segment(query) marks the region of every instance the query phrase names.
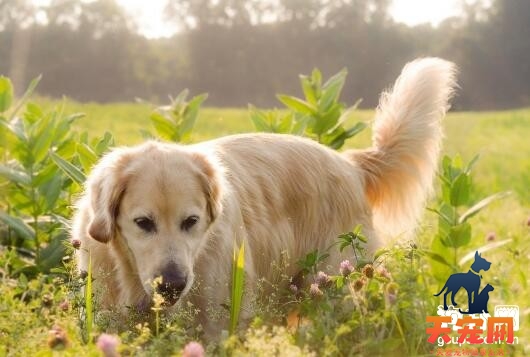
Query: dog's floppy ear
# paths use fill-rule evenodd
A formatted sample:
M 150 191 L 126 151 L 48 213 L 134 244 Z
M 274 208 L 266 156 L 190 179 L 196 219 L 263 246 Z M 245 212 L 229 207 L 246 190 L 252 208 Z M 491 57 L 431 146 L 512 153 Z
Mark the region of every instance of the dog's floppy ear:
M 116 224 L 116 220 L 121 199 L 125 191 L 127 178 L 124 172 L 125 167 L 130 157 L 124 150 L 116 150 L 103 157 L 93 170 L 87 181 L 87 189 L 93 214 L 88 226 L 88 234 L 94 239 L 100 242 L 105 243 L 109 242 L 115 234 Z
M 221 173 L 219 168 L 214 165 L 203 153 L 193 153 L 192 156 L 193 161 L 199 169 L 199 178 L 204 193 L 207 200 L 207 209 L 210 223 L 214 222 L 219 215 L 222 209 L 221 198 L 222 186 L 220 178 Z

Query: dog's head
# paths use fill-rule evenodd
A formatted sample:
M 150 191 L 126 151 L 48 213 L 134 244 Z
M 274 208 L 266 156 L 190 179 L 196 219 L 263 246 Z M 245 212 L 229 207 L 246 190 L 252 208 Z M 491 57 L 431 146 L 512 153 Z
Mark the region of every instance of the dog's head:
M 95 167 L 87 182 L 87 188 L 91 202 L 92 213 L 87 232 L 93 239 L 113 246 L 117 254 L 125 255 L 133 275 L 137 273 L 147 295 L 152 293 L 152 282 L 158 277 L 162 277 L 157 289 L 165 299 L 166 305 L 172 305 L 191 288 L 194 278 L 194 263 L 207 241 L 208 232 L 221 211 L 221 186 L 218 169 L 206 155 L 191 151 L 183 147 L 153 142 L 135 148 L 118 149 L 106 155 Z
M 489 262 L 478 253 L 478 251 L 476 251 L 475 256 L 475 260 L 472 266 L 473 269 L 478 272 L 481 270 L 488 271 L 491 265 L 491 262 Z

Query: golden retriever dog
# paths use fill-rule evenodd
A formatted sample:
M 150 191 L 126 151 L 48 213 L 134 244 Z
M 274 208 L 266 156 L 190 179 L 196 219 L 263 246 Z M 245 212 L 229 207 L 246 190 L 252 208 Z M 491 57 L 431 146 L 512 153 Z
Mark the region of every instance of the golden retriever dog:
M 89 175 L 84 192 L 76 207 L 72 238 L 82 241 L 77 257 L 79 271 L 87 271 L 90 255 L 94 280 L 102 307 L 148 307 L 152 298 L 154 278 L 161 277 L 161 282 L 156 289 L 164 298 L 168 309 L 179 301 L 189 301 L 200 311 L 197 319 L 210 334 L 227 326 L 222 322 L 210 320 L 208 311 L 226 304 L 229 299 L 234 248 L 245 245 L 245 309 L 243 317 L 253 315 L 248 300 L 255 294 L 258 280 L 272 281 L 274 272 L 272 266 L 288 256 L 284 274 L 291 276 L 297 275 L 297 261 L 315 249 L 322 251 L 330 247 L 340 235 L 360 224 L 369 241 L 368 250 L 373 251 L 385 243 L 385 237 L 396 237 L 413 232 L 427 196 L 431 190 L 442 139 L 441 120 L 445 114 L 455 86 L 455 69 L 452 63 L 436 58 L 423 58 L 407 64 L 391 90 L 382 95 L 373 126 L 373 147 L 366 149 L 337 152 L 308 139 L 295 136 L 262 133 L 235 135 L 188 146 L 151 141 L 135 147 L 116 149 L 105 155 Z M 342 259 L 352 258 L 332 248 L 327 262 L 336 268 Z

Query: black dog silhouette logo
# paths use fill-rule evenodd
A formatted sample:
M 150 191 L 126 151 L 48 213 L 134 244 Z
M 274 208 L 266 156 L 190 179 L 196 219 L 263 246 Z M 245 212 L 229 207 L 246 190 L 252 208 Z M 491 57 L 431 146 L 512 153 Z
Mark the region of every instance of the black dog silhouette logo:
M 460 289 L 463 288 L 467 291 L 468 301 L 468 311 L 458 310 L 464 314 L 488 313 L 488 309 L 487 306 L 489 298 L 489 293 L 495 289 L 489 283 L 479 292 L 482 278 L 479 271 L 488 271 L 491 265 L 492 264 L 485 259 L 476 251 L 475 255 L 475 259 L 468 272 L 464 273 L 457 273 L 450 275 L 440 292 L 433 296 L 438 296 L 445 291 L 443 296 L 444 300 L 444 310 L 448 310 L 447 297 L 451 293 L 451 302 L 454 307 L 458 306 L 455 300 L 455 296 Z

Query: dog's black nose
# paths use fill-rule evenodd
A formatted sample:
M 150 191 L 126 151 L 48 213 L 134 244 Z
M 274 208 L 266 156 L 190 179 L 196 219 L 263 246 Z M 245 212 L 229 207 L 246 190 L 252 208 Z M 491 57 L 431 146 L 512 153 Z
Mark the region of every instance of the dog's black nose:
M 164 267 L 161 273 L 162 281 L 157 288 L 157 292 L 161 294 L 164 298 L 167 305 L 171 306 L 177 301 L 180 295 L 185 288 L 187 283 L 187 277 L 179 268 L 175 263 L 170 263 Z

